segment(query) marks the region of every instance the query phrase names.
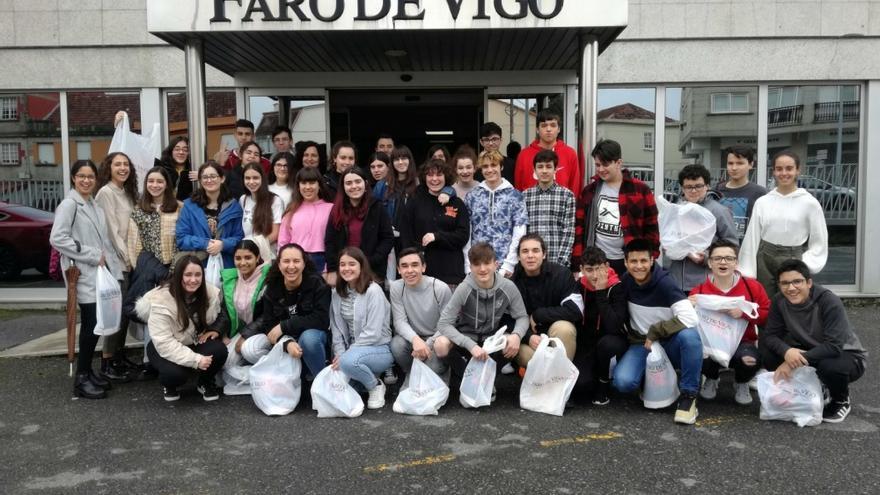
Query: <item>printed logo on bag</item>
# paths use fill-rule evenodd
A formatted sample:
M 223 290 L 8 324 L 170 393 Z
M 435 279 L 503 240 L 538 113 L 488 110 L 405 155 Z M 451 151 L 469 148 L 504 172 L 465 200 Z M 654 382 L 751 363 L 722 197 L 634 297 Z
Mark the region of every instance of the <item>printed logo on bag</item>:
M 554 376 L 542 381 L 535 381 L 533 380 L 529 382 L 529 385 L 536 388 L 540 388 L 546 385 L 551 385 L 565 382 L 573 378 L 575 374 L 571 373 L 566 376 Z
M 329 388 L 335 392 L 339 392 L 341 393 L 345 391 L 346 390 L 346 386 L 344 383 L 340 382 L 332 382 L 329 384 Z
M 729 321 L 712 317 L 712 315 L 704 312 L 700 312 L 701 321 L 708 324 L 721 329 L 731 329 L 732 327 Z

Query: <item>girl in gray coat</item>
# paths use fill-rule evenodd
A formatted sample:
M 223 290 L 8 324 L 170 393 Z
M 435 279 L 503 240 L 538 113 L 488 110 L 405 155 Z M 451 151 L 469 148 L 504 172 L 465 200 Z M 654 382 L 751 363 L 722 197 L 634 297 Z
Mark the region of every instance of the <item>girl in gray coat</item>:
M 334 358 L 331 365 L 334 370 L 341 370 L 354 381 L 363 385 L 369 392 L 367 408 L 375 410 L 384 406 L 386 388 L 383 382 L 377 379 L 378 374 L 391 367 L 393 360 L 390 348 L 391 335 L 390 322 L 390 305 L 381 287 L 374 281 L 375 277 L 363 252 L 358 247 L 345 247 L 340 251 L 338 269 L 339 276 L 331 303 L 330 322 Z
M 99 266 L 106 266 L 117 281 L 122 279 L 121 265 L 109 236 L 104 212 L 91 196 L 96 187 L 97 168 L 91 160 L 79 160 L 72 165 L 70 175 L 74 187 L 56 209 L 54 222 L 50 237 L 50 244 L 62 255 L 61 266 L 63 272 L 73 263 L 80 269 L 80 276 L 77 283 L 77 300 L 80 310 L 79 352 L 76 377 L 74 384 L 74 394 L 82 398 L 97 399 L 106 397 L 106 390 L 110 388 L 110 383 L 105 379 L 96 375 L 92 368 L 92 361 L 98 338 L 93 331 L 96 324 L 96 274 Z

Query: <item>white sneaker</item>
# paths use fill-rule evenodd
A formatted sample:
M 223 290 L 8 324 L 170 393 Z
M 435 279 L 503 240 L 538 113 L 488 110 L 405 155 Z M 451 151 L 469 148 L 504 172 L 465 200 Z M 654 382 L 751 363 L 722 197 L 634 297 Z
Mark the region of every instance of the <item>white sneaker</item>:
M 716 398 L 718 385 L 719 380 L 715 379 L 705 378 L 700 391 L 700 397 L 707 400 L 712 400 Z
M 735 400 L 738 404 L 745 405 L 751 404 L 753 401 L 748 383 L 734 383 L 735 397 L 734 395 Z
M 385 400 L 386 386 L 380 379 L 378 385 L 368 392 L 367 409 L 379 409 L 385 406 Z
M 753 390 L 757 391 L 757 376 L 766 372 L 768 371 L 762 367 L 757 373 L 748 383 L 750 389 Z
M 516 371 L 512 364 L 508 363 L 502 368 L 501 373 L 507 375 L 512 374 L 516 372 Z

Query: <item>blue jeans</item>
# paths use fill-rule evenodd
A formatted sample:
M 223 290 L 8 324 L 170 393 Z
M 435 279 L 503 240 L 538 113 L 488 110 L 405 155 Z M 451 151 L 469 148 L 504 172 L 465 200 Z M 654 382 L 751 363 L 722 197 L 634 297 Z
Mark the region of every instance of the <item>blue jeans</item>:
M 327 365 L 327 332 L 315 329 L 306 329 L 297 340 L 303 352 L 302 360 L 313 378 Z
M 702 365 L 702 343 L 697 330 L 693 328 L 687 328 L 675 334 L 654 344 L 661 344 L 673 366 L 681 371 L 679 386 L 680 391 L 684 393 L 695 394 L 699 391 Z M 639 388 L 643 380 L 646 367 L 646 359 L 649 352 L 642 344 L 632 344 L 617 364 L 613 373 L 613 387 L 623 393 L 633 392 Z
M 306 253 L 315 265 L 319 274 L 323 272 L 325 268 L 326 263 L 325 258 L 325 252 L 311 252 L 313 253 Z
M 376 376 L 392 366 L 394 361 L 388 344 L 372 346 L 351 346 L 340 356 L 340 369 L 353 381 L 360 383 L 368 391 L 376 387 L 379 383 Z

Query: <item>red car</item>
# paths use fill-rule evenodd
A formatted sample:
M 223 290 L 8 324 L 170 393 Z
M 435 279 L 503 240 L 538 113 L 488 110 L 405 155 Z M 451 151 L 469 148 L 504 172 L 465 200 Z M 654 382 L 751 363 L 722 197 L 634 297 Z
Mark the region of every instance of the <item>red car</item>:
M 31 207 L 0 202 L 0 280 L 6 281 L 14 279 L 26 268 L 35 268 L 43 273 L 48 273 L 48 267 L 50 252 L 49 238 L 54 220 L 54 214 Z

